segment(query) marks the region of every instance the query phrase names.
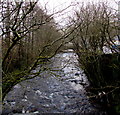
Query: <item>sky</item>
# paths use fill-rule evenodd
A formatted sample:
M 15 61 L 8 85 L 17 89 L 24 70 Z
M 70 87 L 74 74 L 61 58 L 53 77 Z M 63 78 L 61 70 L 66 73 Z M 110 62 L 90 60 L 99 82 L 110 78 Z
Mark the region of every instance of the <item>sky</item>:
M 52 14 L 58 11 L 60 11 L 71 5 L 72 5 L 71 7 L 67 8 L 68 9 L 61 13 L 56 13 L 56 15 L 54 15 L 54 19 L 58 22 L 59 22 L 59 24 L 63 25 L 65 24 L 67 20 L 66 20 L 68 16 L 72 14 L 73 9 L 75 9 L 73 2 L 75 3 L 76 2 L 81 2 L 79 3 L 86 2 L 84 3 L 93 2 L 97 2 L 102 1 L 100 2 L 106 1 L 110 3 L 110 6 L 114 8 L 114 9 L 118 9 L 118 5 L 116 3 L 119 1 L 120 1 L 120 0 L 38 0 L 39 1 L 39 5 L 44 9 L 46 6 L 47 12 L 48 14 Z M 22 0 L 25 1 L 37 1 L 35 0 Z M 0 0 L 0 1 L 4 1 L 5 0 Z M 15 0 L 18 1 L 22 1 L 20 0 Z M 9 0 L 7 1 L 11 1 L 13 0 Z M 60 22 L 61 21 L 63 22 Z
M 111 6 L 115 8 L 117 8 L 118 7 L 116 3 L 119 1 L 120 1 L 120 0 L 39 0 L 43 7 L 46 2 L 47 4 L 47 8 L 48 6 L 49 10 L 52 10 L 56 7 L 57 10 L 57 7 L 61 7 L 62 8 L 67 6 L 71 4 L 71 3 L 76 1 L 77 2 L 82 2 L 80 3 L 85 2 L 85 3 L 90 2 L 101 2 L 106 1 L 110 3 L 110 7 Z
M 39 0 L 40 3 L 43 8 L 45 8 L 46 5 L 48 15 L 50 12 L 51 14 L 61 10 L 64 9 L 70 5 L 73 5 L 73 2 L 82 2 L 80 3 L 85 2 L 85 3 L 92 2 L 97 2 L 102 1 L 100 2 L 107 1 L 109 3 L 112 8 L 117 9 L 118 9 L 118 5 L 115 3 L 119 3 L 117 2 L 120 1 L 120 0 Z M 65 13 L 64 11 L 63 14 L 61 14 L 55 15 L 55 19 L 58 23 L 59 22 L 61 23 L 58 24 L 63 25 L 66 23 L 66 19 L 70 14 L 71 16 L 71 13 L 74 7 L 73 6 L 69 7 L 66 11 L 65 9 Z M 64 13 L 66 15 L 63 15 Z M 62 22 L 59 21 L 61 20 Z

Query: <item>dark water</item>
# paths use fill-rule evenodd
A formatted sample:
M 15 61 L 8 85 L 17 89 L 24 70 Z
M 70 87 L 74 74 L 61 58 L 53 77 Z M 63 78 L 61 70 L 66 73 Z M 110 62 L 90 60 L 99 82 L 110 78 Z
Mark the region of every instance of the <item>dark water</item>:
M 85 87 L 89 85 L 87 78 L 83 72 L 78 66 L 77 57 L 74 53 L 70 52 L 68 53 L 62 53 L 58 54 L 53 58 L 51 60 L 48 64 L 43 67 L 48 69 L 44 72 L 40 74 L 41 75 L 33 79 L 25 81 L 16 85 L 13 89 L 7 96 L 5 100 L 5 104 L 3 107 L 3 112 L 8 114 L 12 113 L 85 113 L 83 114 L 90 113 L 94 113 L 98 111 L 89 101 L 87 97 Z M 37 69 L 32 72 L 36 73 L 39 69 L 42 69 L 39 65 Z

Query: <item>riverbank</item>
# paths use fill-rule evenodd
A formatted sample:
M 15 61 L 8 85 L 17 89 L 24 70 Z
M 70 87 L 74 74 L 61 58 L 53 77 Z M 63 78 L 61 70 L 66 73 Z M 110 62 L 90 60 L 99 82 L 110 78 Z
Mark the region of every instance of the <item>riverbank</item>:
M 107 111 L 108 115 L 111 114 L 120 114 L 120 54 L 104 54 L 102 55 L 90 56 L 87 58 L 86 65 L 87 65 L 86 68 L 85 72 L 87 76 L 89 81 L 90 81 L 91 87 L 87 88 L 89 89 L 87 90 L 91 92 L 90 98 L 91 96 L 91 101 L 95 101 L 94 102 L 99 104 L 102 108 L 100 109 Z

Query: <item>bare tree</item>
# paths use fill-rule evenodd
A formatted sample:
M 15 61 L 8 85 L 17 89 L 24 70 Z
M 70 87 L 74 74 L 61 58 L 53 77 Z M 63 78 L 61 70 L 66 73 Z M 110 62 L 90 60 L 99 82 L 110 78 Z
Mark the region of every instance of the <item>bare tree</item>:
M 116 103 L 116 100 L 114 96 L 116 95 L 120 96 L 118 93 L 120 88 L 118 83 L 120 80 L 119 78 L 120 68 L 119 58 L 120 54 L 119 55 L 120 50 L 117 50 L 112 47 L 115 45 L 114 38 L 120 34 L 118 31 L 119 30 L 118 11 L 115 10 L 109 7 L 108 3 L 102 2 L 104 3 L 90 4 L 90 3 L 86 5 L 82 4 L 80 7 L 79 5 L 77 10 L 74 11 L 74 16 L 70 18 L 70 19 L 74 26 L 71 28 L 75 28 L 78 24 L 79 26 L 74 32 L 71 36 L 72 36 L 76 39 L 73 40 L 74 48 L 75 52 L 77 53 L 80 66 L 83 69 L 87 76 L 90 82 L 92 87 L 94 87 L 92 91 L 93 91 L 94 96 L 90 97 L 96 99 L 102 99 L 100 98 L 106 97 L 106 104 L 110 103 L 112 106 L 112 102 L 115 101 Z M 110 55 L 109 52 L 105 52 L 104 49 L 106 47 L 111 51 Z M 103 93 L 100 95 L 94 93 L 96 92 L 101 92 L 104 91 L 104 95 Z M 119 98 L 116 99 L 119 100 Z
M 7 93 L 11 90 L 13 86 L 22 81 L 27 79 L 31 79 L 39 75 L 39 74 L 44 71 L 38 70 L 40 71 L 34 74 L 30 72 L 36 68 L 36 66 L 42 62 L 50 59 L 59 51 L 62 46 L 72 40 L 73 39 L 67 39 L 70 34 L 74 32 L 75 28 L 68 32 L 63 34 L 59 28 L 57 26 L 55 21 L 53 17 L 54 15 L 55 14 L 60 13 L 64 10 L 58 11 L 50 15 L 46 14 L 37 4 L 37 1 L 31 2 L 24 2 L 20 1 L 22 2 L 2 2 L 0 3 L 1 7 L 1 14 L 0 14 L 2 18 L 0 27 L 1 27 L 2 32 L 1 36 L 2 38 L 3 54 L 2 67 L 3 85 L 2 83 L 3 88 L 3 92 L 2 99 L 3 97 L 3 100 Z M 10 45 L 6 46 L 6 36 L 8 36 L 9 44 Z M 6 30 L 6 25 L 10 27 Z M 7 5 L 10 7 L 5 7 Z M 6 22 L 7 19 L 7 24 Z
M 109 47 L 113 52 L 112 45 L 114 44 L 113 40 L 114 36 L 118 35 L 117 31 L 117 26 L 115 26 L 116 22 L 115 23 L 116 12 L 109 8 L 108 9 L 108 5 L 105 3 L 102 3 L 98 4 L 89 4 L 85 6 L 84 7 L 84 3 L 79 9 L 80 10 L 76 10 L 74 14 L 75 15 L 73 19 L 71 16 L 71 20 L 74 24 L 74 26 L 79 25 L 80 25 L 78 29 L 76 29 L 75 34 L 72 36 L 77 35 L 75 41 L 74 39 L 74 43 L 78 46 L 76 47 L 81 47 L 78 49 L 81 49 L 81 52 L 84 51 L 88 53 L 93 53 L 93 54 L 97 53 L 97 54 L 101 52 L 101 53 L 105 53 L 103 51 L 103 47 L 105 46 Z
M 42 56 L 41 51 L 43 47 L 42 45 L 42 47 L 37 43 L 42 43 L 44 45 L 48 44 L 41 41 L 44 41 L 48 39 L 48 42 L 50 42 L 49 39 L 53 39 L 51 41 L 55 39 L 56 39 L 54 35 L 50 38 L 42 37 L 42 34 L 45 35 L 51 34 L 56 32 L 57 33 L 58 33 L 55 29 L 50 23 L 52 23 L 51 20 L 54 19 L 50 16 L 44 13 L 44 11 L 37 6 L 37 1 L 33 2 L 1 2 L 1 4 L 2 10 L 0 15 L 2 16 L 1 25 L 2 34 L 1 35 L 2 38 L 3 52 L 2 71 L 3 75 L 3 99 L 6 94 L 15 84 L 19 82 L 23 79 L 28 79 L 24 76 L 28 74 L 27 73 L 26 71 L 20 72 L 18 72 L 17 78 L 15 74 L 11 74 L 16 70 L 24 70 L 23 65 L 26 69 L 26 65 L 29 69 L 28 65 L 32 64 L 39 55 L 39 52 Z M 50 29 L 52 28 L 55 30 L 51 30 L 49 33 L 45 34 L 46 30 Z M 43 32 L 39 33 L 41 30 L 42 28 L 42 31 Z M 24 63 L 27 62 L 26 64 Z M 39 42 L 38 40 L 39 38 Z

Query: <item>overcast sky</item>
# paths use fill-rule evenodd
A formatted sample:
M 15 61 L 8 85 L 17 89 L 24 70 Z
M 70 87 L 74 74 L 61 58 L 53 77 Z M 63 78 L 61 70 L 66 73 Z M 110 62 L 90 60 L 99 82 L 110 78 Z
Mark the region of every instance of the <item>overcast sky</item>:
M 64 6 L 60 6 L 63 7 L 70 4 L 72 2 L 78 1 L 79 2 L 93 2 L 91 1 L 96 2 L 102 1 L 100 2 L 105 1 L 106 1 L 110 3 L 111 6 L 116 7 L 118 6 L 114 3 L 116 2 L 117 3 L 119 1 L 120 1 L 120 0 L 44 0 L 39 0 L 42 5 L 43 5 L 48 2 L 48 5 L 50 9 L 54 9 L 53 8 L 62 4 Z
M 48 10 L 48 13 L 52 13 L 56 11 L 58 11 L 65 8 L 70 5 L 74 3 L 73 2 L 77 1 L 75 2 L 82 2 L 80 3 L 84 2 L 86 3 L 89 2 L 97 2 L 101 1 L 101 2 L 105 1 L 109 2 L 110 6 L 116 9 L 118 9 L 118 5 L 115 3 L 119 3 L 117 2 L 120 1 L 120 0 L 39 0 L 40 3 L 43 7 L 44 8 L 45 3 Z M 54 18 L 58 21 L 60 21 L 62 18 L 63 20 L 64 21 L 60 23 L 64 25 L 65 21 L 64 18 L 65 20 L 67 16 L 70 15 L 71 11 L 72 11 L 73 7 L 71 7 L 65 11 L 68 13 L 66 13 L 62 12 L 66 15 L 62 16 L 58 15 L 60 16 L 55 16 L 58 18 Z

